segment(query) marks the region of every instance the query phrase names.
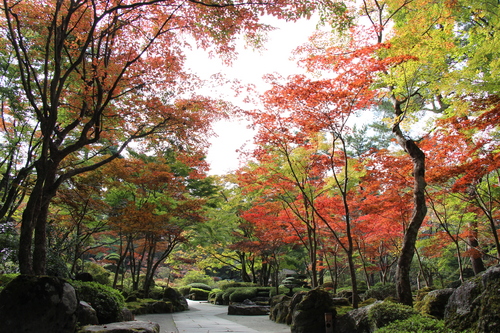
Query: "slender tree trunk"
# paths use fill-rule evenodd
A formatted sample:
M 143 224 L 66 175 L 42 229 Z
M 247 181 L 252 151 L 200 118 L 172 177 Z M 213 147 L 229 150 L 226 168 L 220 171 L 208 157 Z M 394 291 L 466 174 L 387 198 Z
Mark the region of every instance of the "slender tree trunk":
M 469 225 L 470 229 L 468 239 L 468 243 L 471 263 L 475 276 L 486 269 L 483 262 L 482 257 L 481 251 L 479 251 L 479 245 L 477 237 L 478 236 L 477 225 L 477 221 L 474 221 Z
M 358 307 L 358 292 L 356 276 L 356 272 L 354 263 L 352 250 L 347 251 L 347 253 L 351 280 L 352 294 L 352 307 L 355 309 L 359 308 Z
M 393 132 L 400 146 L 408 153 L 412 160 L 414 184 L 413 189 L 413 212 L 411 220 L 407 228 L 406 228 L 400 255 L 397 263 L 396 280 L 396 286 L 398 297 L 400 302 L 406 305 L 413 306 L 410 277 L 410 270 L 415 248 L 418 232 L 423 222 L 427 212 L 427 208 L 425 200 L 425 189 L 426 185 L 425 178 L 425 155 L 416 144 L 413 140 L 405 138 L 399 126 L 399 120 L 393 127 Z M 393 99 L 396 119 L 398 119 L 404 116 L 404 112 L 401 108 L 402 103 Z
M 120 230 L 119 237 L 120 241 L 120 245 L 119 254 L 120 252 L 119 258 L 117 262 L 117 268 L 116 266 L 113 282 L 113 288 L 116 288 L 118 281 L 120 271 L 120 267 L 122 266 L 128 252 L 129 247 L 130 243 L 127 237 L 127 241 L 126 246 L 124 251 L 123 248 L 123 240 L 122 235 Z
M 246 265 L 246 257 L 245 253 L 238 253 L 242 267 L 241 270 L 241 277 L 243 282 L 251 282 L 251 279 L 249 275 L 248 274 Z
M 459 269 L 459 277 L 461 282 L 463 283 L 464 281 L 463 270 L 462 257 L 459 243 L 454 238 L 453 240 L 456 250 L 458 263 Z

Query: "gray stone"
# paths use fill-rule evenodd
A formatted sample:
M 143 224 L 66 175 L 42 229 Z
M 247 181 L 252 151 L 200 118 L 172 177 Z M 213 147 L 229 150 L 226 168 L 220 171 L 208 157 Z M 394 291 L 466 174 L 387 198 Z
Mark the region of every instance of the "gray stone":
M 335 318 L 336 314 L 332 299 L 329 293 L 323 289 L 317 288 L 309 291 L 304 295 L 301 298 L 300 302 L 295 305 L 293 309 L 291 331 L 293 333 L 324 333 L 326 329 L 325 318 L 325 313 L 330 313 L 332 318 Z M 294 300 L 292 297 L 291 307 L 293 306 Z
M 84 301 L 80 301 L 79 304 L 77 312 L 77 322 L 78 322 L 80 326 L 89 325 L 95 325 L 99 324 L 97 315 L 95 309 L 88 303 Z
M 86 326 L 79 330 L 78 333 L 160 333 L 160 328 L 158 323 L 141 321 L 128 321 L 126 322 L 112 323 L 104 325 L 94 325 Z
M 164 289 L 163 300 L 172 302 L 173 307 L 173 312 L 177 312 L 184 311 L 189 309 L 188 303 L 185 297 L 181 295 L 178 291 L 174 289 L 169 287 L 169 288 Z
M 237 304 L 233 304 L 228 306 L 228 315 L 268 315 L 270 311 L 270 306 L 253 305 Z
M 271 298 L 270 303 L 270 313 L 269 318 L 273 321 L 280 323 L 287 323 L 287 320 L 289 313 L 291 298 L 285 295 L 278 295 Z
M 369 333 L 372 331 L 370 323 L 368 317 L 368 313 L 371 307 L 372 307 L 376 304 L 382 303 L 382 301 L 377 301 L 372 304 L 353 310 L 339 317 L 335 318 L 334 329 L 334 333 Z
M 440 289 L 431 291 L 425 295 L 421 302 L 415 305 L 415 308 L 422 313 L 430 315 L 439 319 L 443 319 L 446 306 L 450 297 L 456 289 L 452 288 L 447 288 L 445 289 Z
M 455 290 L 449 299 L 444 314 L 444 319 L 447 327 L 461 331 L 468 329 L 478 333 L 500 333 L 500 264 L 489 269 L 475 277 L 465 282 Z
M 135 319 L 135 315 L 127 308 L 122 308 L 122 313 L 123 321 L 134 321 Z
M 78 303 L 74 288 L 64 280 L 53 276 L 43 276 L 39 277 L 35 276 L 19 275 L 6 286 L 0 294 L 0 320 L 2 332 L 10 332 L 65 333 L 74 333 L 77 322 L 77 313 Z
M 171 302 L 161 301 L 156 301 L 158 302 L 154 302 L 152 306 L 153 308 L 153 313 L 172 313 L 173 311 L 173 306 Z

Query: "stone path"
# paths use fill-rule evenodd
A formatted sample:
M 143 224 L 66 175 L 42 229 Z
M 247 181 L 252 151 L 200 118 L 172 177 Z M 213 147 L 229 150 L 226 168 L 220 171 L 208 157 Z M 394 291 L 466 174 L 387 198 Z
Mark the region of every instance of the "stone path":
M 160 326 L 160 333 L 218 333 L 227 332 L 250 333 L 260 332 L 263 333 L 290 333 L 290 328 L 284 324 L 278 324 L 272 321 L 267 316 L 245 316 L 227 315 L 227 306 L 217 306 L 204 302 L 188 300 L 190 310 L 171 314 L 153 314 L 137 316 L 136 320 L 150 321 L 157 322 Z

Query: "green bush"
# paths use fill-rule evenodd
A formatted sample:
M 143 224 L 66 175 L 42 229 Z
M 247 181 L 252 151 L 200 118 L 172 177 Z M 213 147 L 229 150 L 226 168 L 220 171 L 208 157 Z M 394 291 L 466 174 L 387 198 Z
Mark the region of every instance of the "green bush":
M 229 282 L 225 281 L 219 284 L 219 289 L 224 290 L 224 291 L 230 288 L 250 287 L 255 287 L 256 285 L 256 284 L 249 282 Z
M 100 324 L 104 324 L 114 322 L 122 321 L 122 308 L 124 308 L 125 304 L 123 296 L 119 291 L 107 286 L 94 282 L 84 282 L 74 280 L 76 281 L 70 281 L 71 285 L 75 288 L 79 301 L 84 301 L 91 304 L 91 305 L 95 310 Z
M 202 283 L 207 285 L 211 285 L 214 283 L 213 278 L 199 271 L 188 271 L 184 276 L 179 282 L 178 284 L 181 285 L 188 285 L 192 283 Z
M 366 299 L 370 298 L 374 298 L 378 300 L 383 300 L 390 297 L 395 298 L 397 297 L 396 289 L 396 285 L 393 283 L 386 283 L 384 284 L 379 282 L 373 286 L 365 292 L 365 297 Z
M 409 318 L 414 315 L 419 314 L 412 307 L 397 303 L 390 302 L 385 300 L 384 302 L 373 305 L 370 309 L 368 313 L 368 319 L 371 325 L 375 328 L 380 328 L 386 326 L 391 323 L 397 320 L 405 320 Z
M 18 273 L 12 273 L 8 274 L 0 274 L 0 288 L 2 288 L 19 275 Z
M 430 332 L 441 333 L 448 333 L 452 332 L 449 328 L 445 328 L 444 321 L 420 315 L 414 315 L 404 320 L 398 320 L 389 324 L 386 326 L 376 331 L 378 333 L 391 333 L 395 332 L 402 333 L 426 333 Z
M 191 288 L 190 292 L 191 298 L 191 299 L 196 300 L 208 300 L 208 298 L 210 291 L 202 289 L 196 288 Z
M 189 295 L 191 288 L 191 286 L 184 286 L 177 288 L 179 292 L 182 296 L 186 296 Z
M 54 276 L 66 279 L 69 279 L 71 276 L 70 272 L 65 262 L 59 253 L 51 251 L 48 251 L 46 261 L 46 274 L 50 276 Z
M 149 290 L 149 298 L 157 300 L 159 300 L 163 298 L 163 294 L 164 292 L 163 288 L 159 287 L 154 287 Z
M 229 301 L 232 302 L 238 302 L 236 303 L 242 302 L 247 299 L 250 299 L 256 297 L 257 293 L 257 288 L 253 287 L 244 287 L 242 288 L 235 288 L 233 292 L 229 295 Z
M 110 279 L 111 272 L 105 269 L 105 268 L 98 264 L 93 262 L 85 262 L 84 267 L 84 271 L 89 273 L 93 276 L 93 281 L 103 285 L 111 286 L 110 280 L 109 277 Z
M 208 297 L 208 301 L 213 304 L 221 304 L 223 303 L 222 296 L 224 292 L 220 289 L 212 289 L 209 294 Z
M 203 283 L 192 283 L 187 286 L 190 286 L 192 288 L 202 289 L 204 290 L 211 291 L 212 289 L 213 288 L 208 285 Z
M 19 275 L 18 273 L 11 273 L 7 274 L 1 274 L 0 277 L 0 292 L 2 291 L 7 284 Z

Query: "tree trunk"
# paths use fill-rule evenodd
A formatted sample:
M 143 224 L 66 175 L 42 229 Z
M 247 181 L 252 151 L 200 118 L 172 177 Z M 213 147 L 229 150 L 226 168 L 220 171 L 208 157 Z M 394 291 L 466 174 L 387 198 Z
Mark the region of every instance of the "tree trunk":
M 351 250 L 347 251 L 347 253 L 351 280 L 352 294 L 352 298 L 351 302 L 354 309 L 358 309 L 358 292 L 356 276 L 356 271 L 354 263 L 352 251 Z
M 477 221 L 473 221 L 473 222 L 469 224 L 470 229 L 468 237 L 468 243 L 471 263 L 475 276 L 486 269 L 483 262 L 482 258 L 482 254 L 479 249 L 479 245 L 477 237 L 478 236 L 477 225 Z
M 396 287 L 399 300 L 402 304 L 413 306 L 410 277 L 410 270 L 415 248 L 418 232 L 423 222 L 427 212 L 427 208 L 425 200 L 425 189 L 426 185 L 425 178 L 425 155 L 416 144 L 413 140 L 405 138 L 397 121 L 393 127 L 393 131 L 400 146 L 408 153 L 412 160 L 414 184 L 413 189 L 413 198 L 414 204 L 412 217 L 410 222 L 405 231 L 401 252 L 397 263 L 396 280 Z M 396 119 L 400 119 L 404 114 L 401 108 L 402 103 L 393 99 Z
M 44 275 L 46 271 L 46 228 L 49 205 L 51 200 L 56 195 L 56 190 L 53 184 L 56 177 L 56 162 L 44 162 L 42 158 L 37 163 L 37 180 L 22 215 L 21 230 L 18 255 L 20 272 L 21 274 L 36 275 Z

